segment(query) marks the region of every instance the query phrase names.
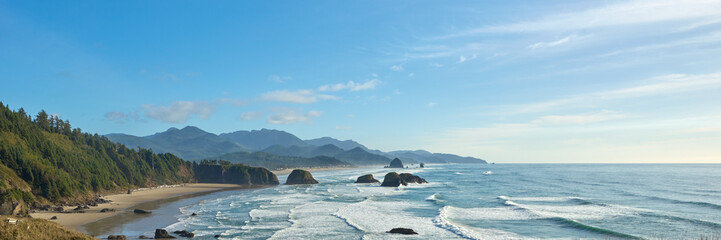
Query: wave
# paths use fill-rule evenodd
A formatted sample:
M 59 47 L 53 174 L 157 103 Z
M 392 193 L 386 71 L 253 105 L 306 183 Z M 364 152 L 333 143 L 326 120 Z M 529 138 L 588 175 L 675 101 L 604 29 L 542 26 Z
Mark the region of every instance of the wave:
M 716 204 L 707 202 L 691 201 L 680 200 L 653 196 L 643 196 L 651 199 L 669 202 L 677 204 L 685 204 L 698 206 L 710 208 L 718 210 L 721 210 L 721 205 Z
M 449 220 L 448 217 L 449 211 L 453 208 L 449 206 L 446 206 L 438 210 L 439 213 L 437 217 L 433 219 L 433 222 L 437 227 L 445 229 L 463 238 L 468 239 L 523 239 L 523 237 L 511 232 L 504 231 L 497 229 L 478 229 L 481 231 L 475 231 L 470 228 L 472 227 L 467 227 Z
M 487 171 L 482 174 L 484 175 L 490 175 L 494 173 L 491 171 Z
M 425 198 L 425 201 L 431 201 L 435 202 L 440 200 L 441 195 L 439 193 L 435 193 L 435 194 L 428 196 L 430 197 Z
M 628 239 L 643 239 L 643 238 L 611 230 L 584 224 L 580 222 L 570 219 L 559 217 L 553 217 L 548 219 L 549 220 L 577 229 L 609 236 L 614 237 Z
M 644 212 L 646 213 L 641 213 L 638 215 L 649 217 L 653 217 L 665 219 L 669 219 L 677 221 L 685 222 L 709 227 L 716 229 L 721 229 L 721 223 L 706 221 L 698 219 L 694 219 L 681 217 L 672 215 L 655 213 L 649 212 Z

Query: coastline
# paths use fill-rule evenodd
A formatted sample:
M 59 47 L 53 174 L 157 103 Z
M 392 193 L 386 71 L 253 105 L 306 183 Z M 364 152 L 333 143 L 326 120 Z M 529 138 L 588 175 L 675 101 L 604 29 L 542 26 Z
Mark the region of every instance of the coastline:
M 290 174 L 294 169 L 302 169 L 311 172 L 311 173 L 315 172 L 328 171 L 341 170 L 356 169 L 361 167 L 354 166 L 352 167 L 330 167 L 310 168 L 297 168 L 278 170 L 271 170 L 271 172 L 278 176 Z M 285 182 L 280 179 L 279 180 L 282 185 Z
M 85 209 L 83 213 L 63 213 L 48 211 L 41 211 L 29 214 L 34 218 L 44 219 L 48 220 L 56 215 L 57 220 L 51 220 L 67 228 L 85 232 L 84 225 L 123 213 L 132 211 L 134 206 L 145 203 L 188 195 L 228 190 L 250 188 L 246 185 L 228 184 L 202 183 L 188 183 L 188 184 L 154 187 L 156 188 L 138 189 L 134 190 L 131 194 L 116 194 L 103 196 L 104 199 L 111 200 L 111 203 L 105 203 Z M 99 212 L 106 208 L 115 210 L 116 211 Z

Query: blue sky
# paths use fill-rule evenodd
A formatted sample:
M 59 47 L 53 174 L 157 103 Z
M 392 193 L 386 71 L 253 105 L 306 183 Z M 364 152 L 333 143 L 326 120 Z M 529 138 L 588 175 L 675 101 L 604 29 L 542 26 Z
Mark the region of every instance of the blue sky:
M 497 162 L 673 162 L 678 163 L 721 162 L 721 1 L 704 1 L 330 1 L 0 1 L 0 102 L 34 113 L 42 109 L 60 116 L 86 131 L 104 134 L 117 132 L 145 136 L 173 127 L 193 125 L 214 133 L 265 128 L 285 130 L 305 139 L 326 136 L 354 140 L 380 150 L 420 149 L 478 157 Z

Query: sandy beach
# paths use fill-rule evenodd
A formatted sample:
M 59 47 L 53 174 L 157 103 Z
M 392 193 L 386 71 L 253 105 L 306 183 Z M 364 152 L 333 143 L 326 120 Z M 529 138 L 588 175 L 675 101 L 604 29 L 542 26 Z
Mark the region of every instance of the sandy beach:
M 133 210 L 132 207 L 141 203 L 149 202 L 191 194 L 224 190 L 247 188 L 245 185 L 227 184 L 193 183 L 186 184 L 169 186 L 163 186 L 147 189 L 138 189 L 133 191 L 132 194 L 118 194 L 103 196 L 106 200 L 111 200 L 111 202 L 92 207 L 86 209 L 84 213 L 72 213 L 42 212 L 32 213 L 31 216 L 35 218 L 49 219 L 54 216 L 57 216 L 56 222 L 66 227 L 84 232 L 83 225 L 125 212 Z M 103 208 L 115 209 L 115 212 L 100 212 Z M 73 209 L 70 207 L 66 207 L 66 210 Z

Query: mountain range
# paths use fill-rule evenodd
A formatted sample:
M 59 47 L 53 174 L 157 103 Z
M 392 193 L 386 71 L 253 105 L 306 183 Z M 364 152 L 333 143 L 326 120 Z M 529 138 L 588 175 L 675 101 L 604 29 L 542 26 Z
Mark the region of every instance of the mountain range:
M 398 158 L 407 163 L 487 163 L 483 160 L 471 157 L 463 157 L 451 154 L 433 153 L 424 150 L 383 152 L 378 150 L 373 150 L 353 140 L 340 140 L 330 137 L 303 140 L 292 134 L 284 131 L 268 129 L 222 133 L 217 135 L 192 126 L 188 126 L 181 129 L 173 128 L 149 136 L 141 137 L 124 134 L 112 134 L 104 135 L 110 140 L 134 148 L 140 147 L 151 149 L 155 152 L 168 152 L 189 160 L 214 159 L 228 160 L 232 162 L 274 168 L 266 159 L 273 159 L 284 163 L 279 165 L 303 167 L 296 164 L 287 164 L 288 159 L 279 160 L 278 156 L 297 157 L 295 161 L 310 163 L 314 166 L 339 164 L 333 160 L 341 160 L 344 164 L 361 165 L 386 165 L 394 158 Z M 322 164 L 316 160 L 308 159 L 325 155 L 327 163 Z M 251 155 L 258 152 L 266 153 L 270 155 Z M 264 162 L 266 165 L 257 165 Z

